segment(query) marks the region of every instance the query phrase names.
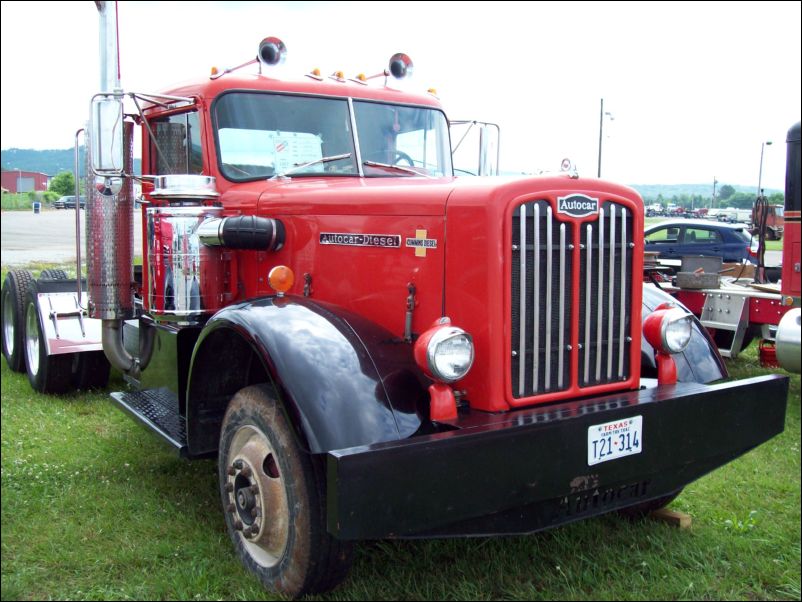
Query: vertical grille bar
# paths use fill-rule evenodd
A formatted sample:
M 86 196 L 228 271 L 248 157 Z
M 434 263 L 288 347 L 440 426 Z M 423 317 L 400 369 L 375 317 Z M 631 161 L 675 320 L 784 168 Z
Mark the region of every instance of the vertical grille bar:
M 604 209 L 600 209 L 598 226 L 599 234 L 598 275 L 597 302 L 596 325 L 596 340 L 594 344 L 596 351 L 596 356 L 595 377 L 597 381 L 601 378 L 602 338 L 604 288 L 604 282 L 603 278 L 604 272 L 604 246 L 605 242 L 604 229 Z
M 566 227 L 564 223 L 560 225 L 560 254 L 559 277 L 559 308 L 558 363 L 558 388 L 562 388 L 564 384 L 564 360 L 565 342 L 564 338 L 565 294 L 565 265 L 566 259 L 565 255 L 566 249 Z
M 621 380 L 624 375 L 625 324 L 626 313 L 627 267 L 627 213 L 622 207 L 621 248 L 620 268 L 621 272 L 621 282 L 619 306 L 619 333 L 618 376 Z
M 540 364 L 539 360 L 540 344 L 539 334 L 540 332 L 540 226 L 540 206 L 537 202 L 534 206 L 534 279 L 533 302 L 534 311 L 533 328 L 533 381 L 532 390 L 534 394 L 539 391 L 539 370 Z
M 520 396 L 524 395 L 525 387 L 525 375 L 524 371 L 526 356 L 526 258 L 527 251 L 526 248 L 526 228 L 527 224 L 526 213 L 526 205 L 520 206 L 520 272 L 521 284 L 520 288 L 519 337 L 519 347 L 518 351 L 519 359 L 519 380 L 518 387 Z
M 610 209 L 610 228 L 609 251 L 609 274 L 607 324 L 607 367 L 606 376 L 608 380 L 612 377 L 613 345 L 613 332 L 615 311 L 613 311 L 614 305 L 615 281 L 615 265 L 616 239 L 615 234 L 616 212 L 613 204 Z
M 592 290 L 592 251 L 593 231 L 592 227 L 589 223 L 586 227 L 587 236 L 586 241 L 586 268 L 585 289 L 586 293 L 585 308 L 585 315 L 584 360 L 584 380 L 586 383 L 590 381 L 590 357 L 591 349 L 590 338 L 591 316 L 591 306 L 590 299 L 587 298 Z
M 546 315 L 545 324 L 546 328 L 545 357 L 545 390 L 551 389 L 551 381 L 552 331 L 551 327 L 552 315 L 552 282 L 553 248 L 552 210 L 550 206 L 547 209 L 546 232 L 547 245 L 546 254 Z

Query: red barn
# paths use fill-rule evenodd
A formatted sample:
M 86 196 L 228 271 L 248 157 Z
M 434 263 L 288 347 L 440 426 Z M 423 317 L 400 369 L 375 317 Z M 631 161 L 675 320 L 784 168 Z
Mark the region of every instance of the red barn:
M 20 170 L 2 170 L 2 188 L 12 192 L 46 191 L 51 177 L 41 172 L 35 172 Z

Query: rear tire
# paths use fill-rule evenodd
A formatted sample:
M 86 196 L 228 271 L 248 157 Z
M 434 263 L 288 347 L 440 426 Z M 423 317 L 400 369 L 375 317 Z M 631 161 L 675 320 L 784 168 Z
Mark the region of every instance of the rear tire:
M 226 524 L 237 554 L 248 569 L 255 574 L 266 588 L 293 597 L 322 592 L 334 587 L 346 577 L 352 561 L 352 545 L 332 538 L 326 531 L 325 475 L 321 458 L 310 455 L 300 448 L 286 416 L 275 399 L 273 389 L 265 384 L 240 389 L 229 404 L 222 427 L 218 459 L 220 488 Z
M 33 282 L 33 276 L 29 270 L 10 270 L 6 276 L 2 289 L 2 343 L 3 353 L 11 370 L 17 372 L 25 372 L 24 340 L 25 304 L 27 294 Z
M 84 390 L 105 388 L 108 383 L 110 372 L 110 365 L 103 351 L 87 351 L 73 354 L 72 371 L 72 385 L 75 389 Z
M 40 275 L 40 279 L 64 280 L 68 280 L 68 274 L 62 269 L 46 269 L 41 271 Z
M 29 381 L 33 389 L 41 393 L 65 393 L 71 389 L 71 378 L 73 354 L 48 355 L 37 302 L 37 294 L 33 291 L 29 291 L 26 302 L 25 325 L 25 363 Z

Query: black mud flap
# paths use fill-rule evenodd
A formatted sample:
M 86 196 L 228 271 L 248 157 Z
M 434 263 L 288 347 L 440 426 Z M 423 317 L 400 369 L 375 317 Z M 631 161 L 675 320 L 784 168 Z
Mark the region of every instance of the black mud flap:
M 715 385 L 685 383 L 494 415 L 474 412 L 455 421 L 453 431 L 380 444 L 332 451 L 328 455 L 328 530 L 340 539 L 440 537 L 530 533 L 669 495 L 783 431 L 789 378 L 774 375 Z M 638 449 L 631 454 L 600 461 L 591 457 L 591 429 L 623 421 L 637 421 L 639 416 Z

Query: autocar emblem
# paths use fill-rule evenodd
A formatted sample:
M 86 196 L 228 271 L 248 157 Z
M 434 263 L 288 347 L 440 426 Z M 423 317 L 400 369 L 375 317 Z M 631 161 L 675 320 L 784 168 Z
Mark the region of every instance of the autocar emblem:
M 565 197 L 557 197 L 558 205 L 557 212 L 575 217 L 585 217 L 599 213 L 599 200 L 596 198 L 592 198 L 582 194 L 573 194 Z

